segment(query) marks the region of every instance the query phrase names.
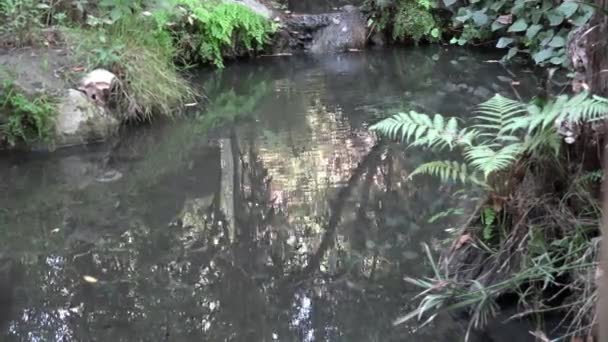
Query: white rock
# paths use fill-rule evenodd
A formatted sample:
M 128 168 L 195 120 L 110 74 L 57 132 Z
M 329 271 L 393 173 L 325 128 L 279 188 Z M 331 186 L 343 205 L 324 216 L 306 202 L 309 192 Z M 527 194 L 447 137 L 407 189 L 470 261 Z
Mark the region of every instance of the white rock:
M 104 140 L 116 132 L 120 123 L 117 119 L 107 113 L 105 109 L 88 100 L 87 96 L 78 90 L 70 89 L 64 98 L 62 98 L 58 106 L 58 114 L 55 120 L 55 143 L 57 147 L 61 147 L 85 144 Z

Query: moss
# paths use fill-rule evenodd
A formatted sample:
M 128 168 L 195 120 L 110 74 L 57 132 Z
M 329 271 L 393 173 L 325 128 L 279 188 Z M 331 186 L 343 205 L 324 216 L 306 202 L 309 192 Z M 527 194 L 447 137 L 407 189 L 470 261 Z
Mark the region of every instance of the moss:
M 30 142 L 49 139 L 54 125 L 53 119 L 56 113 L 56 107 L 49 97 L 45 95 L 29 96 L 17 88 L 13 81 L 6 79 L 0 87 L 0 142 L 7 143 L 12 146 L 20 142 L 30 143 Z

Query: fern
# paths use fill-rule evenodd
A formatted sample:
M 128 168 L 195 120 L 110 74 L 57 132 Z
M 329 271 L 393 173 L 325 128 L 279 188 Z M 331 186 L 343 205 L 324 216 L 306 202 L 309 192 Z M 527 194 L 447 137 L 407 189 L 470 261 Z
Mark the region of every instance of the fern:
M 526 111 L 525 107 L 522 103 L 507 98 L 497 94 L 489 100 L 479 105 L 476 112 L 481 115 L 476 116 L 475 118 L 482 122 L 473 127 L 486 131 L 483 135 L 484 136 L 500 138 L 505 138 L 503 131 L 505 127 L 513 122 L 517 118 L 522 116 Z
M 506 171 L 525 154 L 536 154 L 550 151 L 557 155 L 561 146 L 561 142 L 554 124 L 556 121 L 565 120 L 577 122 L 587 122 L 604 118 L 608 110 L 608 100 L 603 98 L 583 93 L 573 97 L 561 96 L 542 105 L 534 104 L 529 105 L 498 95 L 479 105 L 476 110 L 477 115 L 473 118 L 478 121 L 471 129 L 460 128 L 456 118 L 446 119 L 438 114 L 431 116 L 413 111 L 398 114 L 383 120 L 372 126 L 371 129 L 381 135 L 406 143 L 410 146 L 421 146 L 434 149 L 461 147 L 465 158 L 466 164 L 450 161 L 434 161 L 420 165 L 410 174 L 409 179 L 416 175 L 425 174 L 438 177 L 445 182 L 450 181 L 471 182 L 486 186 L 486 182 L 495 174 Z M 475 176 L 478 172 L 483 174 L 484 181 L 478 181 Z
M 483 173 L 486 179 L 493 173 L 506 170 L 518 159 L 525 150 L 523 143 L 515 143 L 505 146 L 501 146 L 497 144 L 493 145 L 482 145 L 472 147 L 465 152 L 465 157 L 469 163 Z
M 494 224 L 496 220 L 496 214 L 495 210 L 487 206 L 482 212 L 481 219 L 483 226 L 484 224 L 483 231 L 483 237 L 485 241 L 491 240 L 494 234 Z
M 431 162 L 425 163 L 416 168 L 408 177 L 410 179 L 417 175 L 424 174 L 439 177 L 443 182 L 452 181 L 459 181 L 462 183 L 466 183 L 472 180 L 472 176 L 470 175 L 466 164 L 455 161 L 435 161 Z
M 456 145 L 471 145 L 472 141 L 476 134 L 474 130 L 459 129 L 457 118 L 451 118 L 447 120 L 439 114 L 435 114 L 432 118 L 426 114 L 411 111 L 408 113 L 399 113 L 393 116 L 383 120 L 370 127 L 371 130 L 376 132 L 391 139 L 400 141 L 416 146 L 436 147 L 441 148 L 448 147 L 451 149 Z
M 593 121 L 603 118 L 608 112 L 608 100 L 597 96 L 591 96 L 588 92 L 584 92 L 572 97 L 565 95 L 558 96 L 555 100 L 549 101 L 542 106 L 536 105 L 530 105 L 527 109 L 529 115 L 513 118 L 510 123 L 503 128 L 502 132 L 514 132 L 520 129 L 524 129 L 531 133 L 538 129 L 545 129 L 551 126 L 556 122 L 569 121 L 577 123 Z

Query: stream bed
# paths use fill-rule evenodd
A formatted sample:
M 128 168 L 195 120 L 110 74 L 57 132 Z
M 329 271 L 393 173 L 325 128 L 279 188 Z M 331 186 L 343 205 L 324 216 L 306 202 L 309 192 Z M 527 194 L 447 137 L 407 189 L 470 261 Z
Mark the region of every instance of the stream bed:
M 436 47 L 374 51 L 322 57 L 268 57 L 230 65 L 222 72 L 201 72 L 194 77 L 209 97 L 205 111 L 191 117 L 126 130 L 113 142 L 46 153 L 2 153 L 0 162 L 0 340 L 5 341 L 377 341 L 458 341 L 467 323 L 446 314 L 430 327 L 416 332 L 410 324 L 393 326 L 392 321 L 416 307 L 412 299 L 418 290 L 402 278 L 424 276 L 429 269 L 422 242 L 435 247 L 458 218 L 428 224 L 429 217 L 455 204 L 449 190 L 424 177 L 407 181 L 408 172 L 421 162 L 434 159 L 428 152 L 378 142 L 368 129 L 371 123 L 405 109 L 467 117 L 474 106 L 498 92 L 504 95 L 530 97 L 536 90 L 536 74 L 520 66 L 507 69 L 495 62 L 501 54 Z M 479 341 L 532 341 L 527 327 L 492 328 L 475 336 Z

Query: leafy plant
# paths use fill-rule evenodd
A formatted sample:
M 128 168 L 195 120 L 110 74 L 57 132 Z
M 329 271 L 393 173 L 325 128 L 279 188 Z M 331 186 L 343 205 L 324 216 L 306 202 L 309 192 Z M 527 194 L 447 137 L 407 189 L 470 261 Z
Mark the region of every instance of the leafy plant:
M 462 45 L 476 41 L 485 41 L 495 36 L 499 38 L 495 47 L 509 49 L 504 59 L 510 59 L 519 53 L 525 53 L 531 55 L 535 62 L 540 65 L 547 65 L 568 66 L 569 62 L 566 53 L 566 46 L 569 34 L 573 28 L 580 27 L 588 22 L 594 11 L 592 6 L 576 1 L 557 2 L 538 0 L 505 0 L 497 1 L 473 1 L 468 5 L 459 8 L 457 13 L 454 17 L 454 26 L 461 29 L 461 34 L 452 38 L 452 43 Z M 453 0 L 443 0 L 448 7 L 456 2 Z
M 173 7 L 160 9 L 152 13 L 159 32 L 168 32 L 175 38 L 178 49 L 177 54 L 187 61 L 211 62 L 220 68 L 224 66 L 223 59 L 232 49 L 232 55 L 240 45 L 247 51 L 251 51 L 261 49 L 265 43 L 268 35 L 276 29 L 268 20 L 240 4 L 229 2 L 203 2 L 196 0 L 173 0 Z
M 492 207 L 487 207 L 483 209 L 481 216 L 481 220 L 483 225 L 483 240 L 488 241 L 492 239 L 494 232 L 494 227 L 497 217 L 496 212 Z
M 3 140 L 13 146 L 19 141 L 30 142 L 36 140 L 44 140 L 50 138 L 51 133 L 53 126 L 53 118 L 56 112 L 55 108 L 47 96 L 40 96 L 30 99 L 17 88 L 13 82 L 5 79 L 0 90 L 0 140 Z
M 584 93 L 571 97 L 564 95 L 540 105 L 535 103 L 529 105 L 497 95 L 477 107 L 475 120 L 478 122 L 470 128 L 460 128 L 456 118 L 447 119 L 439 114 L 432 116 L 415 112 L 400 113 L 376 123 L 370 129 L 391 139 L 398 139 L 411 146 L 421 146 L 437 150 L 458 147 L 462 150 L 466 163 L 454 161 L 434 161 L 420 165 L 411 173 L 410 178 L 422 174 L 437 176 L 443 181 L 457 181 L 481 184 L 495 191 L 506 182 L 499 175 L 506 172 L 526 153 L 532 153 L 548 145 L 557 148 L 555 144 L 557 132 L 554 122 L 568 121 L 575 123 L 585 122 L 604 117 L 608 111 L 608 100 Z
M 423 39 L 430 41 L 438 41 L 441 37 L 441 28 L 438 21 L 432 11 L 436 6 L 435 1 L 429 0 L 396 0 L 390 1 L 374 0 L 370 0 L 365 4 L 372 9 L 373 16 L 370 23 L 373 29 L 381 31 L 388 29 L 391 33 L 393 40 L 400 41 L 411 39 L 417 42 Z
M 3 40 L 19 46 L 32 43 L 38 39 L 40 30 L 42 26 L 41 18 L 44 10 L 48 8 L 48 5 L 38 0 L 2 0 L 0 3 L 0 21 L 3 25 L 0 25 L 0 41 Z

